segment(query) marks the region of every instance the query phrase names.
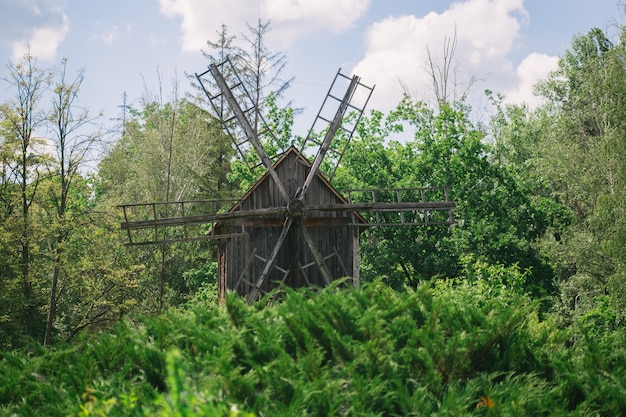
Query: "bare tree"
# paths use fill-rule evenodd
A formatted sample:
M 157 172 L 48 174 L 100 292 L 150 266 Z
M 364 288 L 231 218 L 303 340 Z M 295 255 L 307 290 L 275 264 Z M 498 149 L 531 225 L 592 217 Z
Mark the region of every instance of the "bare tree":
M 282 53 L 275 53 L 270 50 L 266 42 L 267 35 L 271 28 L 271 21 L 258 21 L 255 26 L 247 24 L 248 32 L 241 34 L 241 38 L 228 35 L 227 27 L 223 25 L 216 42 L 207 41 L 207 45 L 212 50 L 208 52 L 203 51 L 204 56 L 212 63 L 219 63 L 228 58 L 236 69 L 239 76 L 243 82 L 251 100 L 250 106 L 257 110 L 255 119 L 251 121 L 254 129 L 258 129 L 260 121 L 259 116 L 265 117 L 268 108 L 267 99 L 270 94 L 280 99 L 293 81 L 293 77 L 287 79 L 283 78 L 287 63 L 286 55 Z M 214 83 L 209 76 L 202 80 L 214 90 Z M 225 67 L 224 77 L 228 79 L 233 76 L 228 72 L 230 67 Z M 280 148 L 281 144 L 271 144 Z M 194 84 L 198 89 L 202 88 L 198 85 Z
M 53 212 L 56 228 L 49 241 L 48 245 L 53 262 L 53 270 L 50 291 L 50 297 L 47 321 L 44 338 L 44 345 L 48 346 L 51 342 L 53 324 L 55 319 L 59 290 L 59 283 L 63 273 L 64 242 L 68 237 L 76 216 L 83 214 L 70 211 L 69 197 L 75 181 L 80 174 L 80 170 L 88 164 L 92 153 L 101 136 L 100 131 L 94 124 L 100 116 L 91 117 L 86 109 L 81 108 L 78 103 L 78 98 L 85 74 L 85 68 L 80 68 L 73 80 L 68 77 L 67 60 L 63 59 L 56 71 L 57 81 L 53 83 L 53 93 L 52 108 L 48 117 L 48 121 L 57 157 L 48 166 L 48 172 L 52 178 L 54 186 L 49 188 L 50 192 L 50 198 L 53 203 Z
M 429 46 L 426 46 L 427 58 L 426 69 L 430 77 L 433 92 L 438 106 L 445 104 L 449 104 L 464 100 L 473 84 L 476 82 L 476 78 L 471 75 L 467 83 L 459 81 L 459 73 L 458 64 L 455 58 L 457 50 L 458 42 L 457 34 L 455 27 L 454 35 L 450 38 L 445 36 L 443 44 L 443 59 L 438 61 L 433 55 Z M 405 94 L 409 95 L 404 85 Z
M 294 78 L 292 77 L 286 80 L 282 78 L 287 62 L 286 55 L 282 53 L 275 53 L 270 50 L 265 42 L 267 35 L 271 28 L 271 21 L 262 22 L 260 19 L 255 26 L 248 24 L 248 30 L 250 35 L 243 35 L 244 40 L 248 44 L 248 48 L 241 49 L 241 58 L 244 76 L 247 80 L 256 108 L 263 108 L 263 100 L 269 92 L 273 92 L 277 97 L 281 97 L 290 86 Z

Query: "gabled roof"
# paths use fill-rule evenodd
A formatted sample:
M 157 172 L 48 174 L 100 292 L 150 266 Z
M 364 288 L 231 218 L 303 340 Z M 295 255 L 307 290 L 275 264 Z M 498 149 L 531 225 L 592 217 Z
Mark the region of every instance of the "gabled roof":
M 306 157 L 299 152 L 299 150 L 292 145 L 285 151 L 273 165 L 274 168 L 278 167 L 288 159 L 290 155 L 294 155 L 300 163 L 309 168 L 313 165 Z M 230 212 L 238 210 L 242 202 L 249 198 L 263 182 L 269 179 L 269 173 L 267 170 L 255 183 L 242 197 L 241 199 L 228 210 Z M 330 183 L 318 169 L 315 177 L 321 181 L 324 185 L 333 195 L 337 197 L 340 202 L 344 204 L 348 204 L 348 200 L 333 186 Z M 356 212 L 355 214 L 361 223 L 368 223 L 360 213 Z

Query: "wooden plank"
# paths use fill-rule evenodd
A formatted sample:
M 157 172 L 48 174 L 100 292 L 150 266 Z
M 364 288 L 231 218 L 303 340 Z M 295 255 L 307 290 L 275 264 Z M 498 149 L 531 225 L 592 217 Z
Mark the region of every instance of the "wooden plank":
M 348 226 L 354 227 L 358 229 L 363 228 L 364 229 L 370 227 L 407 227 L 443 225 L 450 225 L 454 223 L 454 220 L 436 221 L 430 221 L 426 222 L 424 221 L 416 222 L 412 222 L 398 223 L 394 222 L 386 223 L 382 221 L 379 223 L 370 223 L 366 224 L 358 223 L 349 223 Z
M 130 208 L 160 206 L 166 206 L 191 205 L 217 204 L 218 203 L 230 203 L 232 204 L 237 202 L 241 199 L 235 198 L 225 198 L 223 199 L 209 199 L 187 200 L 181 200 L 161 202 L 141 203 L 120 204 L 116 207 L 124 209 L 125 208 Z
M 358 228 L 352 228 L 352 270 L 353 284 L 356 289 L 358 289 L 360 285 L 360 257 L 359 253 L 360 239 L 360 234 Z

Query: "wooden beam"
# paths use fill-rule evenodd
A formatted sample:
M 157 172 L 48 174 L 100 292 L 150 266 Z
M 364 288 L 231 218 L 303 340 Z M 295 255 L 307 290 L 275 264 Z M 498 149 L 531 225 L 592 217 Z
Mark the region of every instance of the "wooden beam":
M 122 222 L 121 225 L 121 230 L 142 229 L 161 226 L 166 227 L 178 226 L 209 223 L 217 221 L 224 221 L 254 217 L 261 217 L 271 215 L 283 214 L 287 211 L 285 207 L 270 207 L 270 208 L 240 211 L 235 211 L 222 213 L 202 215 L 188 216 L 158 219 Z
M 360 286 L 360 257 L 359 253 L 360 241 L 360 234 L 358 228 L 354 228 L 352 231 L 352 271 L 353 285 L 357 290 Z
M 240 219 L 228 220 L 229 225 L 235 226 L 254 227 L 281 227 L 284 223 L 284 217 L 273 217 L 270 218 Z M 351 225 L 351 218 L 346 216 L 336 217 L 306 217 L 306 216 L 301 219 L 306 227 L 344 226 Z
M 192 237 L 182 238 L 175 238 L 158 240 L 144 241 L 134 241 L 126 243 L 125 246 L 145 246 L 157 244 L 168 244 L 180 242 L 188 242 L 204 240 L 213 240 L 244 236 L 247 234 L 243 232 L 238 233 L 221 234 L 213 235 L 208 235 Z
M 312 211 L 316 210 L 321 211 L 388 211 L 393 212 L 423 210 L 450 210 L 455 208 L 455 202 L 451 201 L 442 201 L 438 202 L 410 202 L 388 203 L 373 202 L 361 203 L 332 204 L 318 205 L 308 205 L 303 209 L 306 211 Z

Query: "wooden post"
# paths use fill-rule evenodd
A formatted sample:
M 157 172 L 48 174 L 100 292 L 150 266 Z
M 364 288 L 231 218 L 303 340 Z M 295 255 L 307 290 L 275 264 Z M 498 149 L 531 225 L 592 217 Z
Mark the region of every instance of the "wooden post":
M 360 287 L 360 259 L 359 255 L 360 239 L 360 231 L 357 225 L 355 210 L 350 212 L 352 227 L 352 271 L 353 285 L 356 290 Z M 348 203 L 353 205 L 352 196 L 349 191 L 348 196 Z

